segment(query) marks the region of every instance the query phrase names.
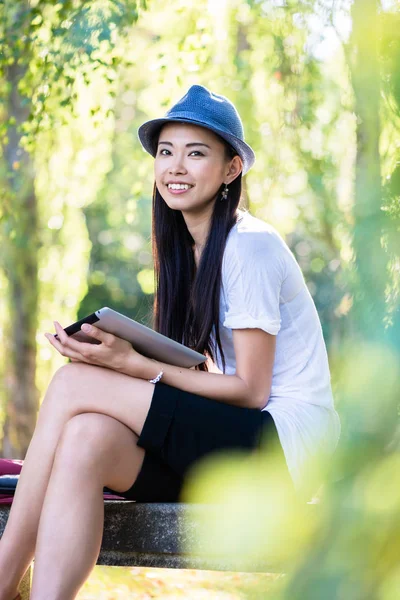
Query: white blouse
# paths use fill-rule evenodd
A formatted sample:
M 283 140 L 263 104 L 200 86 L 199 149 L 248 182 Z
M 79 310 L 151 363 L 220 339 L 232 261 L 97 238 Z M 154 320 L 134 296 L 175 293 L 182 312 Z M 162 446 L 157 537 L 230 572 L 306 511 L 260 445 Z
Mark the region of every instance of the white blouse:
M 269 412 L 273 417 L 291 476 L 297 488 L 301 486 L 308 459 L 321 452 L 332 453 L 337 445 L 340 433 L 340 421 L 334 407 L 327 354 L 318 313 L 299 266 L 293 254 L 279 233 L 270 225 L 241 210 L 239 219 L 228 235 L 222 263 L 222 281 L 220 301 L 220 335 L 226 363 L 225 374 L 236 373 L 236 363 L 231 329 L 258 328 L 277 336 L 271 391 L 263 409 Z M 221 358 L 217 350 L 216 362 L 218 367 L 222 371 Z

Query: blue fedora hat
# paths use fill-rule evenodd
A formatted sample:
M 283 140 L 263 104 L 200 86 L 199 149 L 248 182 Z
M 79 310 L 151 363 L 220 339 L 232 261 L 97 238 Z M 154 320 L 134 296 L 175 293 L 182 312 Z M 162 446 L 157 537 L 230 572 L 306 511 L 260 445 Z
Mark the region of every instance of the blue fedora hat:
M 204 127 L 214 132 L 229 143 L 241 158 L 243 162 L 243 174 L 247 173 L 255 161 L 255 155 L 253 150 L 244 140 L 243 126 L 239 115 L 234 105 L 226 97 L 214 93 L 201 85 L 193 85 L 183 97 L 168 111 L 164 117 L 147 121 L 139 127 L 138 134 L 141 144 L 148 153 L 155 157 L 157 150 L 158 135 L 162 126 L 170 122 L 182 122 Z

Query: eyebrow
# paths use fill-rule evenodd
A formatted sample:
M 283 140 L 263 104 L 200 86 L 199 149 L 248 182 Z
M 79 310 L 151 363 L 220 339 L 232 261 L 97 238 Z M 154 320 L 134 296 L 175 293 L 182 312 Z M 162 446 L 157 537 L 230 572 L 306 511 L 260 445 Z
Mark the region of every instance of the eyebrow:
M 190 143 L 186 144 L 186 147 L 201 146 L 202 146 L 206 147 L 210 149 L 212 148 L 208 145 L 204 143 L 196 142 L 192 143 Z M 174 145 L 170 142 L 166 141 L 159 141 L 157 145 L 164 144 L 172 146 Z

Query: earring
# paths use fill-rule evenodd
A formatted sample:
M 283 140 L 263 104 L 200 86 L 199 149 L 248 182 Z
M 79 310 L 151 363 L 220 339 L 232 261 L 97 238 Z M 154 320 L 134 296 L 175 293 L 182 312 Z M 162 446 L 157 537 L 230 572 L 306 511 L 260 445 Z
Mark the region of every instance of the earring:
M 227 184 L 224 184 L 225 186 L 224 190 L 222 191 L 221 200 L 222 202 L 222 200 L 226 201 L 228 196 L 228 191 L 229 189 Z

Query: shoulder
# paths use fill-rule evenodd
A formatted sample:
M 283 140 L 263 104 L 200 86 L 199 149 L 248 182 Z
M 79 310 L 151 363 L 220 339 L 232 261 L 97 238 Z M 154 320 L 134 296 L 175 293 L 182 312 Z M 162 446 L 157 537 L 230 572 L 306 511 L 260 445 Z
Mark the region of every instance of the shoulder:
M 228 263 L 233 260 L 240 263 L 248 263 L 253 260 L 262 260 L 268 262 L 273 262 L 284 263 L 290 250 L 282 237 L 276 229 L 270 224 L 256 217 L 245 211 L 239 211 L 239 216 L 238 220 L 229 233 L 226 243 L 224 255 L 224 262 Z

